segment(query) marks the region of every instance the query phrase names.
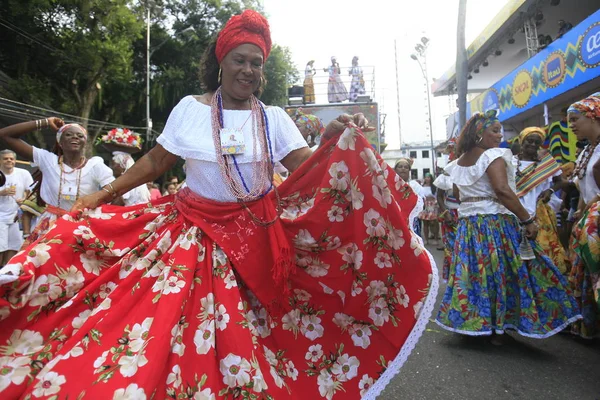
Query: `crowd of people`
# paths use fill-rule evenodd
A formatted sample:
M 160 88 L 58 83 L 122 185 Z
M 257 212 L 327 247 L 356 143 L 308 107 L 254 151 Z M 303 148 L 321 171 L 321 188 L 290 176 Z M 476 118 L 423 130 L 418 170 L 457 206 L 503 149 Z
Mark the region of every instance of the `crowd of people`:
M 582 335 L 590 336 L 598 314 L 598 220 L 600 216 L 600 96 L 591 96 L 569 108 L 569 123 L 580 140 L 588 140 L 571 174 L 580 195 L 576 210 L 560 224 L 573 220 L 572 248 L 565 249 L 553 206 L 561 192 L 572 206 L 572 190 L 553 158 L 539 155 L 544 132 L 537 127 L 523 130 L 519 154 L 500 148 L 503 129 L 494 111 L 472 116 L 460 135 L 454 160 L 437 179 L 428 175 L 420 185 L 409 179 L 411 160 L 401 159 L 390 169 L 362 135 L 371 129 L 363 114 L 341 115 L 326 125 L 301 111 L 292 118 L 283 110 L 257 100 L 264 87 L 263 66 L 271 50 L 269 24 L 261 14 L 248 10 L 231 18 L 208 46 L 202 60 L 202 95 L 184 97 L 173 109 L 156 146 L 134 163 L 130 154 L 115 153 L 108 167 L 100 157 L 87 157 L 88 134 L 84 128 L 55 118 L 26 122 L 0 129 L 0 138 L 9 150 L 1 152 L 0 201 L 7 203 L 0 221 L 4 265 L 0 270 L 0 393 L 3 398 L 111 398 L 115 399 L 184 398 L 346 399 L 375 398 L 399 371 L 425 329 L 435 305 L 438 286 L 436 265 L 423 243 L 442 244 L 446 251 L 442 276 L 448 283 L 435 321 L 443 328 L 464 335 L 490 335 L 494 344 L 502 344 L 502 334 L 511 329 L 527 337 L 547 338 L 570 326 Z M 27 203 L 37 222 L 24 243 L 11 243 L 3 233 L 18 230 L 17 211 Z M 47 128 L 57 132 L 54 152 L 38 148 L 22 140 L 28 132 Z M 151 182 L 171 171 L 179 158 L 185 159 L 185 181 L 169 180 L 161 190 Z M 14 168 L 16 155 L 39 168 L 33 177 Z M 238 143 L 234 148 L 223 144 L 233 135 Z
M 263 66 L 272 48 L 269 27 L 264 16 L 249 10 L 231 18 L 207 49 L 202 59 L 202 95 L 184 97 L 172 111 L 156 146 L 134 163 L 122 154 L 111 162 L 112 170 L 98 157 L 86 157 L 87 131 L 54 117 L 0 128 L 0 139 L 22 159 L 32 161 L 41 172 L 34 189 L 47 206 L 28 242 L 0 271 L 0 393 L 1 397 L 143 399 L 157 397 L 205 399 L 225 398 L 375 398 L 404 364 L 433 312 L 437 289 L 436 265 L 410 227 L 420 199 L 375 153 L 362 133 L 371 129 L 363 114 L 339 116 L 324 127 L 319 120 L 300 113 L 292 119 L 283 109 L 265 105 L 257 99 L 264 87 Z M 34 147 L 22 140 L 25 134 L 39 128 L 57 131 L 55 152 Z M 185 182 L 167 182 L 163 198 L 152 182 L 172 169 L 179 157 L 185 160 Z M 24 197 L 21 187 L 5 192 L 9 196 Z M 126 199 L 144 198 L 141 204 L 124 206 Z M 239 143 L 234 148 L 223 145 L 233 135 Z M 275 167 L 285 176 L 277 181 Z
M 586 339 L 597 337 L 600 333 L 600 240 L 598 236 L 598 203 L 600 191 L 600 154 L 596 147 L 600 141 L 600 93 L 596 93 L 570 106 L 567 119 L 579 142 L 576 163 L 565 161 L 561 166 L 543 146 L 546 139 L 545 129 L 530 126 L 521 132 L 509 150 L 498 147 L 503 140 L 502 127 L 494 111 L 474 115 L 462 131 L 453 159 L 434 183 L 437 191 L 436 215 L 442 227 L 444 257 L 442 275 L 447 285 L 436 321 L 442 328 L 468 335 L 491 335 L 493 344 L 503 344 L 501 334 L 510 328 L 527 337 L 546 338 L 568 327 L 571 333 Z M 427 230 L 427 213 L 421 213 L 424 241 L 431 240 L 431 227 Z M 399 174 L 410 169 L 410 161 L 400 160 L 395 167 Z M 416 184 L 415 192 L 421 193 L 426 205 L 431 192 Z
M 57 127 L 62 126 L 57 131 L 57 145 L 52 152 L 31 146 L 22 140 L 12 137 L 29 133 L 28 123 L 14 125 L 2 131 L 9 149 L 0 151 L 0 169 L 4 182 L 0 187 L 0 267 L 5 265 L 20 250 L 26 248 L 49 230 L 55 220 L 69 211 L 80 196 L 93 192 L 106 185 L 126 172 L 135 162 L 129 153 L 114 152 L 107 167 L 101 157 L 86 158 L 87 132 L 83 126 L 76 124 L 64 124 L 59 118 L 49 118 L 36 122 L 35 129 L 44 125 Z M 166 181 L 162 194 L 157 184 L 151 182 L 137 186 L 113 201 L 113 204 L 131 206 L 147 203 L 165 196 L 174 194 L 186 184 L 179 182 L 177 177 L 173 176 Z M 16 167 L 18 151 L 36 170 L 32 176 L 28 169 Z

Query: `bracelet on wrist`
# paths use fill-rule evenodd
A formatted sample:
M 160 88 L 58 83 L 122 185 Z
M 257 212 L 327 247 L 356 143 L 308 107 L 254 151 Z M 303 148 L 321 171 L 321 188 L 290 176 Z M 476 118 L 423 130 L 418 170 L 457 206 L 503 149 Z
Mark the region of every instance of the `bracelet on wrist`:
M 520 225 L 523 226 L 531 225 L 531 224 L 535 222 L 535 221 L 534 217 L 531 217 L 526 220 L 522 221 L 520 221 Z
M 112 197 L 110 198 L 114 198 L 113 193 L 112 195 L 111 191 L 104 187 L 103 186 L 102 190 L 109 194 Z
M 107 185 L 112 191 L 112 197 L 115 198 L 119 195 L 118 194 L 116 190 L 114 188 L 112 184 L 113 183 L 108 183 Z

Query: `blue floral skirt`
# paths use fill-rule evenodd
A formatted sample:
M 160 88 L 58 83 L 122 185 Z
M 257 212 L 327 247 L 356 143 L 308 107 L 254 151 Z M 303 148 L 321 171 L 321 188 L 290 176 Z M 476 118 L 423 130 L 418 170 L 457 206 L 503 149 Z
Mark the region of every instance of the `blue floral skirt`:
M 495 214 L 464 217 L 459 219 L 448 282 L 436 321 L 444 329 L 467 335 L 489 335 L 495 332 L 501 334 L 507 329 L 516 330 L 520 335 L 536 338 L 545 338 L 557 333 L 581 317 L 577 303 L 569 291 L 567 282 L 549 258 L 543 255 L 538 245 L 530 241 L 536 259 L 524 261 L 519 255 L 519 245 L 522 237 L 517 219 L 513 215 Z

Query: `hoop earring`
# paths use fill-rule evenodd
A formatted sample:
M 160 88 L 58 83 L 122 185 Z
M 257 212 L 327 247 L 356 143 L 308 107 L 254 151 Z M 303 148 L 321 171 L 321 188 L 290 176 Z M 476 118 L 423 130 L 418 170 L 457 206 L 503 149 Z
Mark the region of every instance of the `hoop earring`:
M 220 85 L 222 78 L 222 70 L 219 66 L 218 77 L 218 82 Z

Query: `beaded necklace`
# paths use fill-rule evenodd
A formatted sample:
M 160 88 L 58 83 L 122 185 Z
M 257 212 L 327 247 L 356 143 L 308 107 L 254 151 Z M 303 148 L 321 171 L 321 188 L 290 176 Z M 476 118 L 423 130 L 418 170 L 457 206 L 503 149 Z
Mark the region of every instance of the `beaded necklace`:
M 596 148 L 600 142 L 600 138 L 598 138 L 594 144 L 586 146 L 583 151 L 584 153 L 580 160 L 577 164 L 571 176 L 573 177 L 577 176 L 580 181 L 586 176 L 588 164 Z
M 84 157 L 80 157 L 83 159 L 82 163 L 78 166 L 74 168 L 69 172 L 65 171 L 64 168 L 63 157 L 61 156 L 58 161 L 59 166 L 61 173 L 59 179 L 58 198 L 58 202 L 57 206 L 60 208 L 62 196 L 62 190 L 63 180 L 65 180 L 64 175 L 68 175 L 73 173 L 76 171 L 78 172 L 76 180 L 77 188 L 74 201 L 76 201 L 79 197 L 80 192 L 81 176 L 83 167 L 87 164 L 87 159 Z M 70 200 L 70 196 L 66 196 L 64 200 Z
M 247 183 L 242 174 L 235 155 L 220 154 L 221 148 L 220 130 L 224 127 L 221 88 L 218 87 L 211 101 L 211 116 L 213 140 L 217 154 L 217 163 L 222 174 L 225 179 L 225 183 L 229 191 L 248 212 L 254 221 L 263 226 L 271 225 L 278 219 L 281 212 L 281 204 L 278 191 L 273 185 L 272 181 L 274 164 L 272 146 L 270 135 L 269 122 L 264 108 L 254 95 L 250 97 L 252 124 L 253 151 L 251 188 Z M 263 221 L 251 212 L 245 203 L 259 199 L 265 196 L 272 188 L 275 192 L 276 198 L 277 216 L 272 221 Z M 265 153 L 269 155 L 268 161 L 259 156 Z M 269 182 L 269 186 L 265 189 L 265 182 Z

